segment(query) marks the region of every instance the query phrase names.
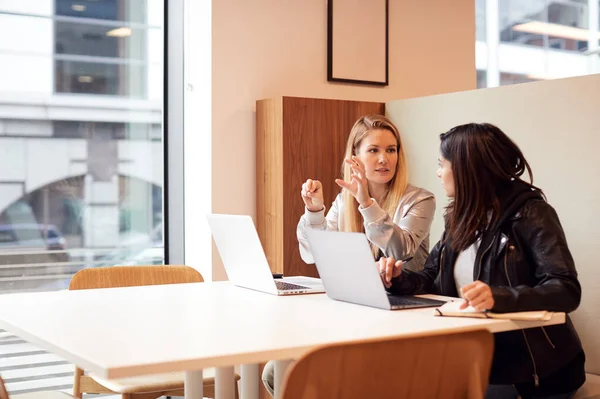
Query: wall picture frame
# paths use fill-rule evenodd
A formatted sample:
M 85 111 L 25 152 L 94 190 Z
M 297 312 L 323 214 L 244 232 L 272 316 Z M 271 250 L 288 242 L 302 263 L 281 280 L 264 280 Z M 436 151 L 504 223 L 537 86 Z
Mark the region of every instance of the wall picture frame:
M 389 0 L 328 0 L 327 21 L 327 78 L 329 82 L 348 83 L 382 86 L 387 86 L 389 82 L 389 34 Z

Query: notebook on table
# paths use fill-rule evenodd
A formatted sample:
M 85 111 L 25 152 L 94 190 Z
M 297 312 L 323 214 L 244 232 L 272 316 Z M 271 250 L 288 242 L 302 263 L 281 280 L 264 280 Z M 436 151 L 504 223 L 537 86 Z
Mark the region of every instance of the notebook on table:
M 544 310 L 538 311 L 515 312 L 505 313 L 496 313 L 488 311 L 479 311 L 470 306 L 469 306 L 464 309 L 459 309 L 464 300 L 457 300 L 448 302 L 434 310 L 434 315 L 438 316 L 457 317 L 488 318 L 513 320 L 536 321 L 548 321 L 552 318 L 553 312 L 545 311 Z

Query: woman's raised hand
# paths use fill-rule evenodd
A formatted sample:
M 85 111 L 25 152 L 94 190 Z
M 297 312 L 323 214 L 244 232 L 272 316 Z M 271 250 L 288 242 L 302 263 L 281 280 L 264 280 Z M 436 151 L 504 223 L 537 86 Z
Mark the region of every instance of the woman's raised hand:
M 323 188 L 321 182 L 317 180 L 308 179 L 302 186 L 301 196 L 305 204 L 307 209 L 312 212 L 317 212 L 323 210 L 323 205 L 324 201 L 323 194 Z
M 347 182 L 341 179 L 336 179 L 335 181 L 340 187 L 349 191 L 354 196 L 361 207 L 366 208 L 372 204 L 368 188 L 368 182 L 365 171 L 365 167 L 362 161 L 356 156 L 352 156 L 351 159 L 345 159 L 345 162 L 351 167 L 351 181 Z

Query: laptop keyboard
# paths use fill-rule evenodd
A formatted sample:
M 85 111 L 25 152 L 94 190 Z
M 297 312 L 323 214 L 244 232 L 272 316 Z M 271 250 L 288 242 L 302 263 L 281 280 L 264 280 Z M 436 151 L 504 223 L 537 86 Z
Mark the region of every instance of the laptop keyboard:
M 389 301 L 392 306 L 406 306 L 417 305 L 436 306 L 440 306 L 446 302 L 426 298 L 404 297 L 392 296 L 388 296 Z
M 275 281 L 277 289 L 282 291 L 295 290 L 304 290 L 309 288 L 304 286 L 303 286 L 285 282 L 281 281 Z

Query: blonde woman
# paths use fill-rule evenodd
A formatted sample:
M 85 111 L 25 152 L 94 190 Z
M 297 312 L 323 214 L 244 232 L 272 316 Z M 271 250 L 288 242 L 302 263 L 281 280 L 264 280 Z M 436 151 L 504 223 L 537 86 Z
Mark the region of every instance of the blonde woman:
M 342 167 L 344 179 L 337 179 L 336 182 L 342 189 L 325 217 L 322 183 L 317 180 L 308 179 L 302 186 L 301 194 L 305 204 L 305 212 L 298 225 L 297 233 L 302 259 L 308 263 L 314 263 L 305 234 L 306 229 L 310 228 L 356 232 L 365 232 L 371 244 L 375 261 L 383 256 L 399 259 L 413 258 L 404 263 L 404 267 L 410 270 L 418 271 L 422 269 L 429 252 L 429 233 L 435 210 L 435 202 L 434 195 L 428 191 L 408 184 L 406 161 L 399 131 L 388 118 L 380 115 L 368 115 L 358 119 L 351 130 L 346 149 L 345 159 Z M 263 370 L 262 379 L 267 390 L 273 395 L 274 389 L 274 362 L 268 362 Z
M 308 179 L 303 185 L 301 193 L 305 206 L 305 212 L 298 225 L 297 233 L 302 259 L 307 263 L 314 263 L 305 232 L 309 228 L 355 232 L 365 232 L 370 242 L 376 259 L 383 255 L 397 259 L 413 258 L 403 266 L 408 269 L 417 271 L 422 269 L 429 252 L 429 233 L 435 210 L 435 202 L 434 195 L 428 191 L 408 184 L 406 161 L 399 131 L 389 119 L 380 115 L 368 115 L 358 119 L 351 130 L 347 143 L 343 171 L 344 179 L 337 179 L 336 183 L 342 188 L 342 192 L 336 198 L 326 216 L 323 201 L 323 185 L 317 180 Z

